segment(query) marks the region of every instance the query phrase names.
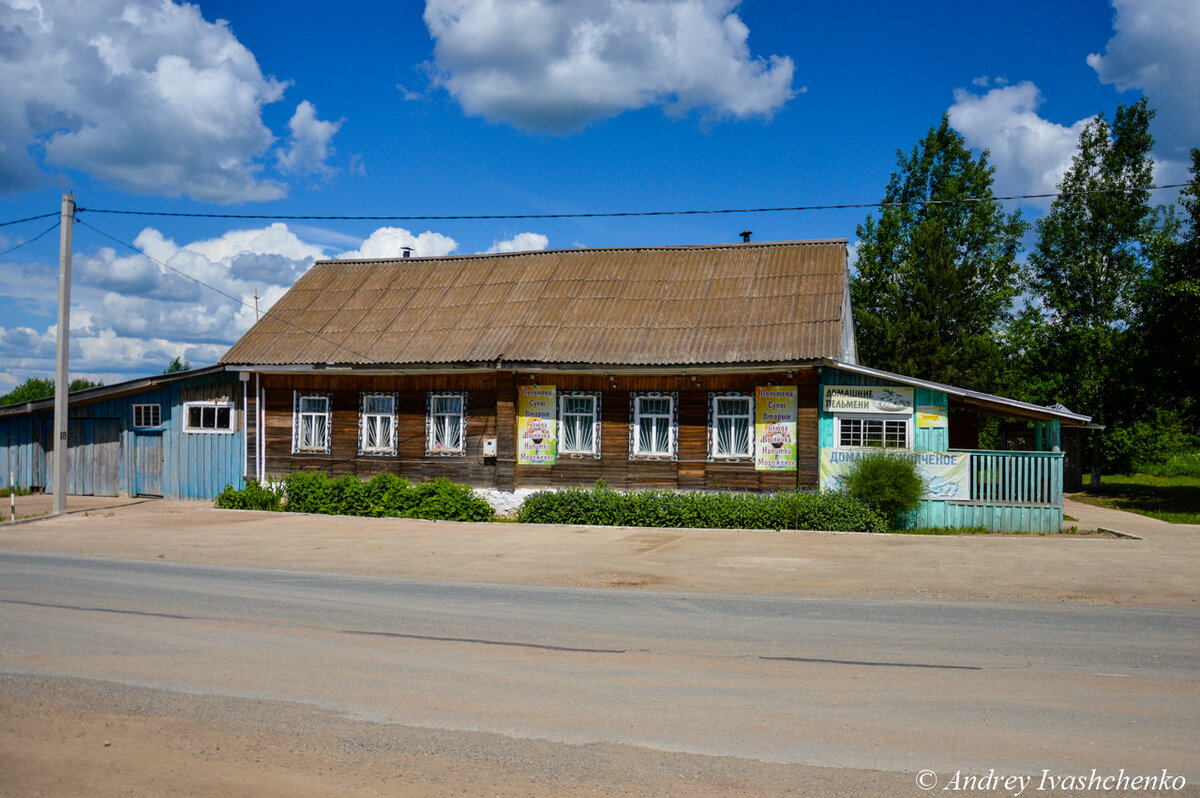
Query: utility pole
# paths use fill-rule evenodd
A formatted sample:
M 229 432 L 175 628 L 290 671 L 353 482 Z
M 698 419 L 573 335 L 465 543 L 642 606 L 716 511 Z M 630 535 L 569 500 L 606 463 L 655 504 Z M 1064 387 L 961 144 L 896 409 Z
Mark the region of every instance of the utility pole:
M 70 316 L 70 286 L 73 226 L 75 207 L 74 194 L 65 194 L 62 198 L 60 233 L 60 263 L 58 293 L 58 317 L 57 326 L 53 448 L 54 456 L 53 513 L 62 515 L 66 510 L 68 447 L 68 394 L 69 390 L 68 363 Z

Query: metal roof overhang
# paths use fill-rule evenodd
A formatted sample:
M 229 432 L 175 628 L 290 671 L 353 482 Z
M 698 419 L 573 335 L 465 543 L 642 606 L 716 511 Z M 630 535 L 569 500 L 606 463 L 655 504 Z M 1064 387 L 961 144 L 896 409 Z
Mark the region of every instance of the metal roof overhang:
M 70 393 L 68 399 L 71 407 L 105 399 L 114 398 L 152 389 L 188 378 L 227 371 L 224 366 L 215 365 L 181 372 L 175 372 L 136 379 L 107 386 L 103 386 Z M 50 396 L 38 400 L 0 407 L 0 417 L 53 409 L 54 397 Z
M 1087 426 L 1092 421 L 1090 416 L 1024 402 L 995 395 L 905 376 L 885 371 L 826 358 L 823 365 L 845 371 L 885 379 L 904 384 L 936 390 L 957 398 L 964 404 L 985 408 L 994 412 L 1014 417 L 1041 420 L 1057 419 L 1071 426 Z

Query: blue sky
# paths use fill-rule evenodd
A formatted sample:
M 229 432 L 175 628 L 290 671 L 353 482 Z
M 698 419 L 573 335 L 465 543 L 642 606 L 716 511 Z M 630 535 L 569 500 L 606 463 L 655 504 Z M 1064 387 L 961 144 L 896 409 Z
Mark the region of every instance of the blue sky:
M 1159 182 L 1184 180 L 1187 147 L 1200 146 L 1200 4 L 1194 0 L 1146 0 L 979 3 L 948 1 L 819 3 L 711 0 L 430 0 L 426 3 L 208 0 L 188 5 L 165 0 L 0 0 L 0 222 L 57 211 L 65 190 L 85 209 L 265 215 L 380 216 L 506 215 L 770 207 L 879 201 L 899 149 L 907 150 L 947 112 L 972 147 L 990 149 L 999 194 L 1053 191 L 1086 121 L 1146 95 L 1158 112 L 1153 129 Z M 667 217 L 462 221 L 296 221 L 204 219 L 81 212 L 75 231 L 71 373 L 112 382 L 160 371 L 177 355 L 197 366 L 212 363 L 254 320 L 254 293 L 265 309 L 317 258 L 396 256 L 403 245 L 428 255 L 510 249 L 696 244 L 732 241 L 746 228 L 759 240 L 845 237 L 852 243 L 867 210 Z M 58 233 L 19 247 L 54 223 L 46 219 L 1 227 L 0 264 L 0 392 L 30 376 L 52 376 Z M 1011 202 L 1032 220 L 1046 205 Z M 113 240 L 137 245 L 154 259 L 139 256 Z M 220 289 L 212 292 L 173 269 Z

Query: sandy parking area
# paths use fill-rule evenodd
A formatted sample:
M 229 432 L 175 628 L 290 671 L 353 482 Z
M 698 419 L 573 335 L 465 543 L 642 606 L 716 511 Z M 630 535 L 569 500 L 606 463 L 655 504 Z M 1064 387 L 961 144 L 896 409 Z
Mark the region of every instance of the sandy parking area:
M 1067 511 L 1084 530 L 1102 527 L 1139 535 L 1141 540 L 1068 536 L 969 536 L 941 537 L 791 532 L 650 529 L 441 522 L 398 519 L 370 519 L 216 510 L 206 503 L 71 497 L 67 515 L 0 527 L 0 548 L 400 577 L 559 586 L 840 597 L 1039 600 L 1115 604 L 1178 606 L 1200 602 L 1194 566 L 1200 558 L 1200 526 L 1169 524 L 1134 515 L 1071 502 Z M 18 513 L 33 513 L 49 507 L 49 496 L 19 497 Z

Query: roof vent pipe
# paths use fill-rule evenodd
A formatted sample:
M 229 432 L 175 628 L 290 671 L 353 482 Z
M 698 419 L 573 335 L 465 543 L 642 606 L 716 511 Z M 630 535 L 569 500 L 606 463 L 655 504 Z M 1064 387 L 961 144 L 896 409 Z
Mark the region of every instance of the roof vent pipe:
M 744 243 L 748 243 L 753 232 L 749 230 L 743 230 L 740 234 Z
M 412 247 L 402 247 L 402 257 L 406 259 L 411 257 L 412 251 Z

